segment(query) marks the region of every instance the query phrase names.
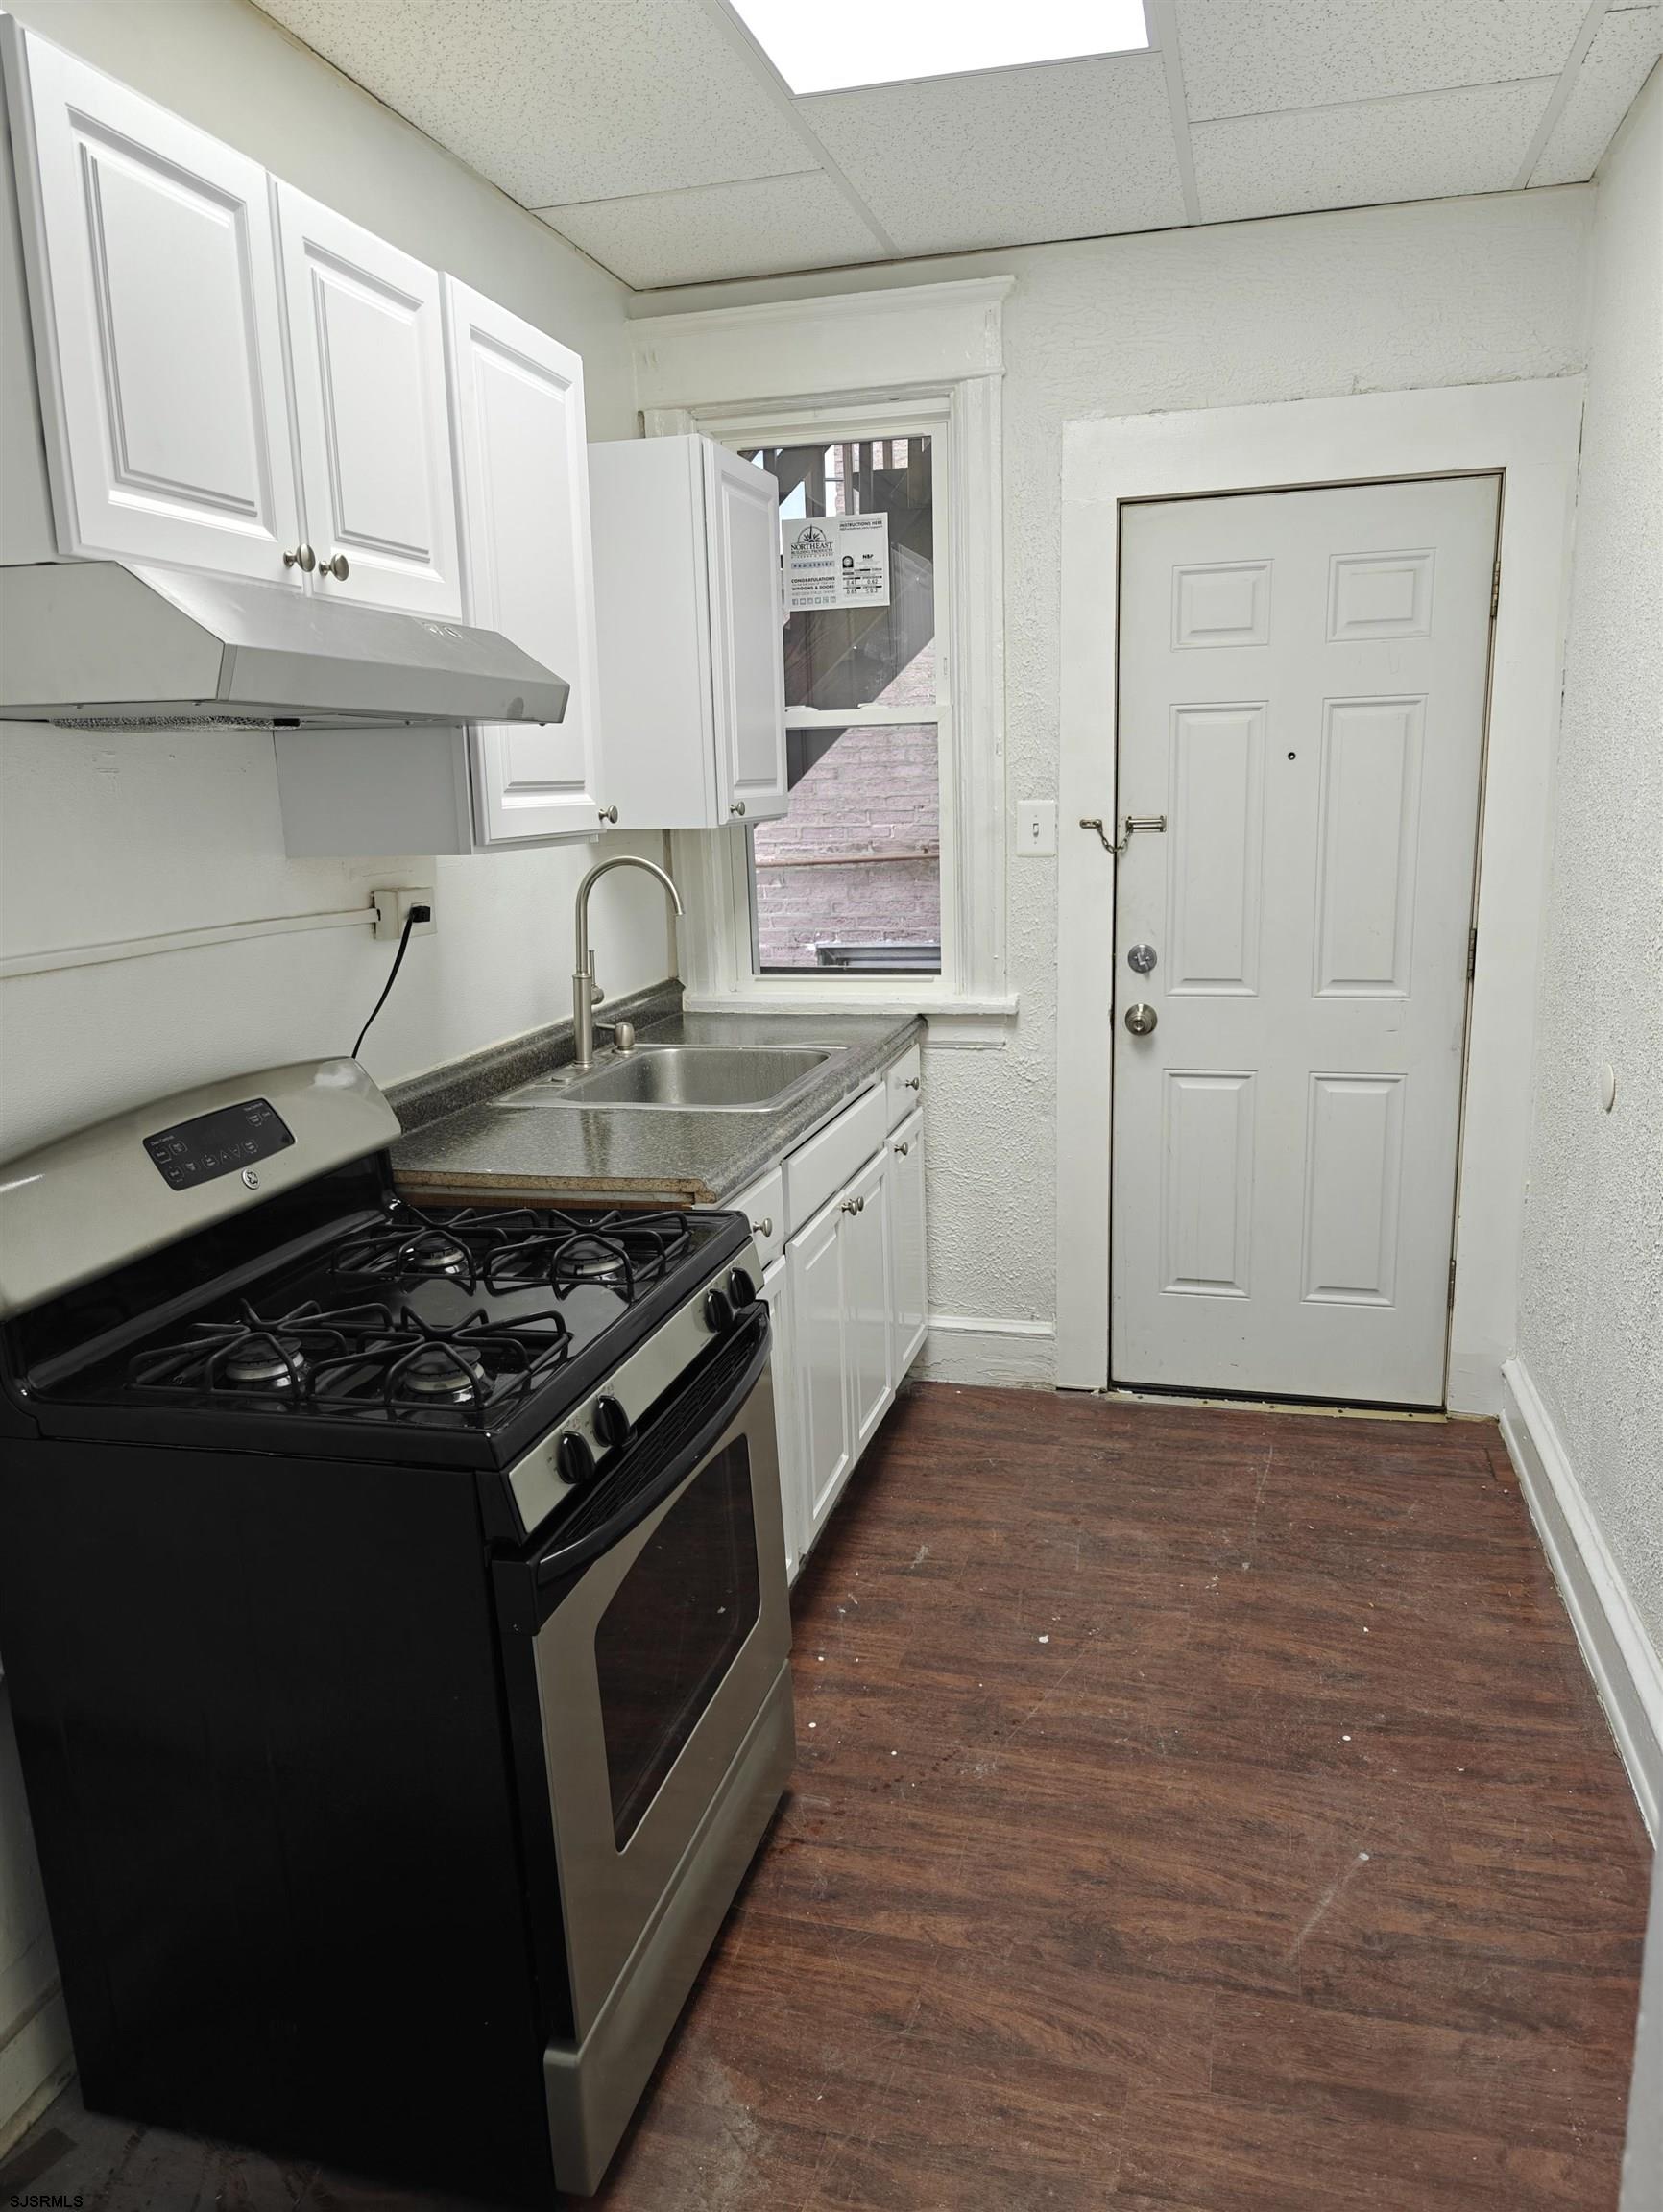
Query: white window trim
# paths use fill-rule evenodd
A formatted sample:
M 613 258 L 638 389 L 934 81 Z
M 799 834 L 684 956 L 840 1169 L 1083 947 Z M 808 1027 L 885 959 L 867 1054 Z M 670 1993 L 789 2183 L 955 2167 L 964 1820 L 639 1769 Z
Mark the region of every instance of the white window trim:
M 1006 833 L 1002 548 L 1001 303 L 1016 279 L 1004 278 L 850 294 L 639 321 L 631 325 L 638 390 L 647 436 L 701 432 L 727 444 L 783 442 L 781 431 L 876 435 L 945 428 L 946 466 L 936 470 L 937 550 L 947 568 L 950 640 L 938 673 L 937 715 L 952 772 L 944 778 L 942 828 L 943 973 L 938 976 L 875 976 L 865 979 L 758 976 L 752 971 L 748 871 L 741 829 L 675 837 L 676 868 L 687 907 L 686 1001 L 694 1010 L 912 1010 L 970 1023 L 1009 1020 L 1017 1006 L 1006 987 Z

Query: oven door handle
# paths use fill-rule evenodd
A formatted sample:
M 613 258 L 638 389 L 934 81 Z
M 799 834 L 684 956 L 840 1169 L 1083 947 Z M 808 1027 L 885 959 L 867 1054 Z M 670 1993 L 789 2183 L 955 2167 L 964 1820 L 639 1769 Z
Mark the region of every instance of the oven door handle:
M 742 1321 L 687 1390 L 633 1447 L 602 1474 L 593 1490 L 566 1515 L 565 1527 L 532 1564 L 534 1580 L 540 1587 L 568 1575 L 607 1551 L 673 1493 L 709 1455 L 750 1396 L 767 1365 L 770 1354 L 770 1330 L 767 1307 L 759 1304 Z

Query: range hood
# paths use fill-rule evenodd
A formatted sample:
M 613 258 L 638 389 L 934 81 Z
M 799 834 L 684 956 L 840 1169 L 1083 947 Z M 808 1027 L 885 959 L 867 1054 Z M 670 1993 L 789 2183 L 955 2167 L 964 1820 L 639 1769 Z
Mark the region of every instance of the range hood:
M 508 722 L 559 723 L 565 714 L 570 685 L 498 634 L 446 620 L 353 605 L 284 586 L 107 560 L 67 561 L 0 566 L 0 719 L 113 730 L 220 724 L 324 728 Z

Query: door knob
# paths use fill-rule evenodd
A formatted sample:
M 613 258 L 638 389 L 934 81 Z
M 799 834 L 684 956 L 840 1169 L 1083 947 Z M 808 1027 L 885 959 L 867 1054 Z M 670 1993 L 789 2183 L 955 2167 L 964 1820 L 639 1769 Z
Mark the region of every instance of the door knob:
M 1137 1002 L 1127 1008 L 1124 1017 L 1125 1026 L 1134 1035 L 1145 1036 L 1153 1031 L 1157 1025 L 1158 1017 L 1155 1007 L 1145 1002 Z
M 346 581 L 349 574 L 349 565 L 347 555 L 338 551 L 330 559 L 320 564 L 320 570 L 322 574 L 334 577 L 337 581 Z

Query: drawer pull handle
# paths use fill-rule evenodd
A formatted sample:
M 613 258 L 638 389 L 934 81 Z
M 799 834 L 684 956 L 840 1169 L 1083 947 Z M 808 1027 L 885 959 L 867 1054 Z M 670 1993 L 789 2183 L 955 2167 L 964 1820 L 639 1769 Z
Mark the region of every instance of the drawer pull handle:
M 843 1200 L 841 1206 L 842 1212 L 852 1215 L 863 1212 L 864 1200 L 862 1196 Z

